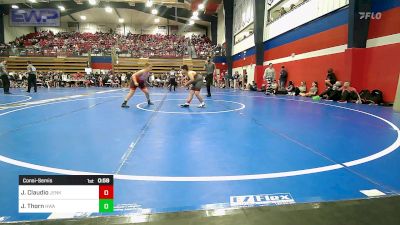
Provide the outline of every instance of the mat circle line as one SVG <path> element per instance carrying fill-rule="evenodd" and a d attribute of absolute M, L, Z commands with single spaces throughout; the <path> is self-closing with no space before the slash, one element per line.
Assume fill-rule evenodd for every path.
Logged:
<path fill-rule="evenodd" d="M 341 106 L 334 105 L 301 100 L 280 98 L 274 98 L 277 99 L 286 100 L 317 104 L 344 109 L 364 114 L 378 119 L 390 125 L 397 133 L 397 140 L 388 147 L 374 154 L 362 158 L 339 164 L 334 164 L 326 166 L 299 170 L 260 174 L 239 175 L 221 176 L 198 176 L 193 177 L 187 176 L 183 177 L 169 176 L 155 176 L 133 175 L 113 174 L 115 179 L 138 181 L 149 181 L 172 182 L 190 182 L 237 181 L 248 180 L 267 179 L 287 177 L 318 173 L 330 171 L 362 164 L 375 160 L 389 154 L 397 149 L 400 145 L 400 130 L 396 125 L 385 119 L 376 115 L 366 112 Z M 13 165 L 30 169 L 53 173 L 71 175 L 99 175 L 100 173 L 70 170 L 51 167 L 38 165 L 17 160 L 0 155 L 0 161 Z M 0 114 L 2 116 L 13 112 L 46 105 L 92 99 L 103 98 L 120 97 L 118 96 L 109 96 L 107 97 L 100 97 L 79 99 L 65 100 L 67 101 L 52 102 L 44 104 L 31 106 L 14 110 Z M 259 96 L 260 97 L 268 98 L 269 97 Z"/>
<path fill-rule="evenodd" d="M 15 97 L 17 96 L 22 97 L 20 96 L 24 97 L 28 97 L 25 99 L 13 102 L 5 103 L 1 103 L 0 106 L 5 106 L 14 104 L 28 101 L 32 99 L 32 97 L 31 96 L 23 95 L 8 95 L 8 97 Z"/>
<path fill-rule="evenodd" d="M 152 112 L 162 113 L 167 114 L 183 114 L 187 115 L 198 114 L 212 114 L 225 113 L 243 110 L 246 106 L 242 103 L 233 101 L 221 100 L 206 99 L 205 101 L 225 102 L 232 103 L 240 105 L 240 108 L 227 110 L 218 111 L 214 111 L 194 112 L 189 112 L 169 111 L 157 111 L 150 109 L 146 109 L 141 106 L 148 103 L 147 102 L 143 102 L 136 105 L 137 108 L 141 110 Z M 167 99 L 164 101 L 184 101 L 187 99 Z M 152 102 L 158 102 L 161 100 L 156 100 Z M 176 107 L 179 108 L 179 106 Z"/>

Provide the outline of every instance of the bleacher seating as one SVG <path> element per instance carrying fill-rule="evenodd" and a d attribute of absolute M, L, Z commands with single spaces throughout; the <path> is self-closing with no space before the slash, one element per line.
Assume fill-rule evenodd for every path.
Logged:
<path fill-rule="evenodd" d="M 130 34 L 124 35 L 113 33 L 102 33 L 98 32 L 94 33 L 62 32 L 55 34 L 50 31 L 42 31 L 25 35 L 17 38 L 6 46 L 2 46 L 2 55 L 33 56 L 58 56 L 61 52 L 67 56 L 80 56 L 89 54 L 96 55 L 109 55 L 114 54 L 136 58 L 144 57 L 145 58 L 181 58 L 187 56 L 190 52 L 192 57 L 201 58 L 207 57 L 212 51 L 213 47 L 209 38 L 203 34 L 203 36 L 193 35 L 189 38 L 184 36 L 174 35 L 150 34 Z M 4 52 L 4 48 L 8 48 L 8 52 Z"/>
<path fill-rule="evenodd" d="M 26 71 L 28 61 L 32 61 L 33 65 L 37 68 L 38 71 L 46 72 L 51 71 L 62 71 L 65 73 L 71 73 L 84 72 L 88 64 L 88 57 L 68 57 L 64 58 L 46 57 L 7 57 L 7 67 L 8 71 L 13 71 L 17 72 L 22 71 Z"/>

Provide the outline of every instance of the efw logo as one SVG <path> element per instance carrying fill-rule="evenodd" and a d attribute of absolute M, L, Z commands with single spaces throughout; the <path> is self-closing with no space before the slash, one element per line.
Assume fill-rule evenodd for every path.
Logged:
<path fill-rule="evenodd" d="M 34 25 L 38 26 L 42 25 L 53 26 L 59 26 L 60 14 L 59 10 L 53 9 L 19 9 L 15 10 L 12 10 L 10 19 L 12 25 Z"/>
<path fill-rule="evenodd" d="M 360 16 L 360 19 L 374 19 L 378 20 L 381 19 L 382 15 L 382 13 L 378 12 L 377 13 L 371 12 L 359 12 Z"/>

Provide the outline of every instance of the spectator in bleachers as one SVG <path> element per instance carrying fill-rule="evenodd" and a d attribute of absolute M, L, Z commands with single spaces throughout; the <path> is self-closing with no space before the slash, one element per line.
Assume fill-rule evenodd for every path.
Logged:
<path fill-rule="evenodd" d="M 11 44 L 14 46 L 26 48 L 28 55 L 57 55 L 61 52 L 67 55 L 77 54 L 80 55 L 90 53 L 95 54 L 99 54 L 115 52 L 119 54 L 129 54 L 133 57 L 163 57 L 172 58 L 185 56 L 188 45 L 193 47 L 196 57 L 205 58 L 212 53 L 213 47 L 209 38 L 204 36 L 193 35 L 190 39 L 183 36 L 174 35 L 148 34 L 133 34 L 123 35 L 97 32 L 93 34 L 91 33 L 65 32 L 60 32 L 56 34 L 46 31 L 41 31 L 22 36 L 15 39 Z M 0 51 L 2 51 L 3 45 L 0 45 Z"/>
<path fill-rule="evenodd" d="M 280 16 L 282 16 L 287 13 L 287 12 L 284 7 L 281 7 L 280 11 L 279 9 Z"/>

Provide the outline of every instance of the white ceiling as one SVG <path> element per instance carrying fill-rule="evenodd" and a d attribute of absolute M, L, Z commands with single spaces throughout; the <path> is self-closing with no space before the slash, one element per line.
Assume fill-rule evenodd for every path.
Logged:
<path fill-rule="evenodd" d="M 124 18 L 125 24 L 145 25 L 149 25 L 156 24 L 154 21 L 155 18 L 159 18 L 160 20 L 159 25 L 184 25 L 180 23 L 173 20 L 168 20 L 162 17 L 156 16 L 146 13 L 132 9 L 120 8 L 122 9 L 116 9 L 123 20 Z M 77 21 L 81 22 L 96 23 L 107 24 L 114 23 L 118 23 L 118 16 L 114 8 L 112 13 L 105 12 L 104 8 L 90 8 L 90 9 L 71 14 Z M 62 16 L 62 22 L 72 22 L 74 21 L 71 17 L 67 16 Z M 210 23 L 205 21 L 196 21 L 196 23 L 206 26 L 210 26 Z M 79 17 L 83 15 L 87 17 L 86 21 L 82 21 Z"/>

